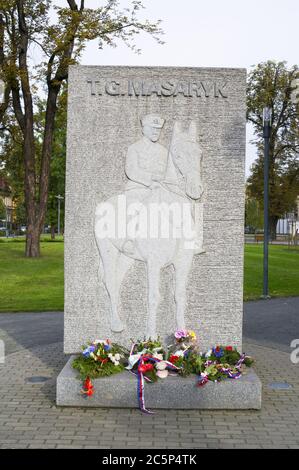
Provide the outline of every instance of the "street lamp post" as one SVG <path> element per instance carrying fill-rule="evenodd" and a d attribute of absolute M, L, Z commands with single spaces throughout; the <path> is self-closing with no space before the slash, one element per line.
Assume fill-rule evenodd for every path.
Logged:
<path fill-rule="evenodd" d="M 58 200 L 58 235 L 60 235 L 60 206 L 61 200 L 65 199 L 59 194 L 60 195 L 55 196 Z"/>
<path fill-rule="evenodd" d="M 271 109 L 266 106 L 263 110 L 263 126 L 264 148 L 264 246 L 263 269 L 263 298 L 265 299 L 269 298 L 268 277 L 268 256 L 269 234 L 269 145 L 271 129 Z"/>

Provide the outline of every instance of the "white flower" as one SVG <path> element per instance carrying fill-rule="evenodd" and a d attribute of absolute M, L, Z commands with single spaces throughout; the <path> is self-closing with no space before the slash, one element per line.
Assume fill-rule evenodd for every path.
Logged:
<path fill-rule="evenodd" d="M 164 371 L 166 368 L 167 367 L 167 363 L 165 361 L 161 361 L 161 362 L 156 363 L 156 369 L 159 371 Z"/>
<path fill-rule="evenodd" d="M 157 376 L 162 379 L 166 378 L 168 375 L 168 370 L 158 370 L 157 372 Z"/>
<path fill-rule="evenodd" d="M 121 357 L 119 353 L 116 353 L 115 356 L 114 356 L 117 361 L 119 361 Z"/>
<path fill-rule="evenodd" d="M 108 356 L 112 361 L 113 356 L 110 352 L 108 355 Z"/>
<path fill-rule="evenodd" d="M 115 366 L 119 365 L 119 361 L 117 360 L 115 360 L 113 361 Z"/>
<path fill-rule="evenodd" d="M 175 356 L 179 356 L 180 357 L 184 356 L 184 351 L 180 350 L 177 350 L 174 354 Z"/>
<path fill-rule="evenodd" d="M 212 354 L 212 350 L 210 349 L 205 355 L 206 358 L 210 357 Z"/>
<path fill-rule="evenodd" d="M 153 357 L 160 360 L 161 362 L 163 359 L 163 354 L 159 354 L 157 353 L 153 355 Z"/>
<path fill-rule="evenodd" d="M 95 339 L 97 340 L 94 340 L 93 344 L 100 344 L 98 343 L 102 344 L 106 342 L 105 341 L 100 339 Z"/>

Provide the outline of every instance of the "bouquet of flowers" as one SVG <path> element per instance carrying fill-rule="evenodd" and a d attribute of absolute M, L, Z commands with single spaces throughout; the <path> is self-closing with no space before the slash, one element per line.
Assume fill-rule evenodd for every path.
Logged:
<path fill-rule="evenodd" d="M 231 378 L 236 379 L 240 377 L 244 366 L 251 366 L 253 360 L 244 354 L 241 355 L 235 347 L 217 345 L 211 349 L 206 353 L 201 352 L 196 341 L 196 335 L 193 331 L 187 330 L 179 330 L 174 333 L 175 343 L 169 347 L 168 357 L 168 361 L 179 367 L 178 373 L 183 376 L 187 376 L 191 374 L 195 374 L 199 376 L 198 386 L 202 386 L 209 381 L 217 382 L 226 378 Z"/>
<path fill-rule="evenodd" d="M 90 344 L 82 346 L 82 353 L 73 361 L 72 366 L 79 371 L 80 375 L 83 379 L 90 378 L 97 378 L 114 374 L 123 371 L 127 362 L 126 363 L 126 358 L 128 355 L 128 351 L 116 344 L 112 344 L 111 340 L 108 339 L 104 340 L 96 340 Z"/>
<path fill-rule="evenodd" d="M 251 357 L 239 353 L 237 349 L 232 346 L 217 345 L 205 353 L 199 350 L 195 333 L 191 330 L 179 329 L 174 334 L 174 342 L 165 349 L 159 338 L 155 340 L 150 339 L 141 341 L 133 342 L 130 351 L 117 344 L 113 344 L 109 339 L 103 340 L 97 340 L 82 347 L 82 353 L 73 361 L 72 366 L 78 370 L 83 381 L 83 388 L 81 392 L 86 396 L 92 396 L 94 392 L 94 387 L 90 379 L 108 376 L 121 372 L 126 369 L 137 377 L 137 385 L 139 405 L 142 412 L 151 413 L 145 406 L 144 399 L 144 382 L 155 382 L 160 379 L 164 379 L 170 375 L 177 375 L 186 376 L 193 374 L 198 375 L 197 386 L 204 386 L 208 381 L 218 382 L 224 379 L 238 379 L 243 374 L 245 366 L 251 366 L 253 362 Z"/>
<path fill-rule="evenodd" d="M 163 379 L 167 377 L 170 370 L 177 370 L 178 368 L 168 361 L 166 359 L 166 353 L 161 343 L 160 339 L 156 340 L 157 341 L 149 340 L 140 341 L 132 344 L 131 350 L 126 369 L 136 374 L 142 374 L 145 380 L 149 382 L 156 382 L 159 378 Z"/>
<path fill-rule="evenodd" d="M 194 331 L 181 329 L 175 332 L 174 335 L 175 342 L 168 347 L 168 361 L 180 368 L 180 373 L 183 375 L 187 375 L 184 370 L 184 366 L 186 365 L 186 359 L 191 353 L 195 353 L 198 347 L 196 341 L 196 335 Z"/>

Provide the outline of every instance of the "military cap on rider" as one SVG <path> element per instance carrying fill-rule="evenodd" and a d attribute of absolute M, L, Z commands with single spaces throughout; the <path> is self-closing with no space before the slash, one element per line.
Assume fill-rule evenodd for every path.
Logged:
<path fill-rule="evenodd" d="M 162 128 L 164 124 L 165 120 L 158 115 L 154 114 L 149 114 L 141 118 L 141 122 L 142 126 L 148 125 L 149 126 L 158 128 Z"/>

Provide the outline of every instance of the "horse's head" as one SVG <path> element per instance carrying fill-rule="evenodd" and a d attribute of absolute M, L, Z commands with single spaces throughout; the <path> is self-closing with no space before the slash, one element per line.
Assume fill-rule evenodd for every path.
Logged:
<path fill-rule="evenodd" d="M 196 123 L 192 120 L 187 131 L 183 130 L 181 125 L 177 120 L 174 124 L 173 132 L 170 147 L 170 152 L 175 166 L 185 179 L 186 185 L 186 194 L 193 199 L 198 199 L 202 196 L 201 167 L 202 151 L 197 141 L 197 132 Z"/>

